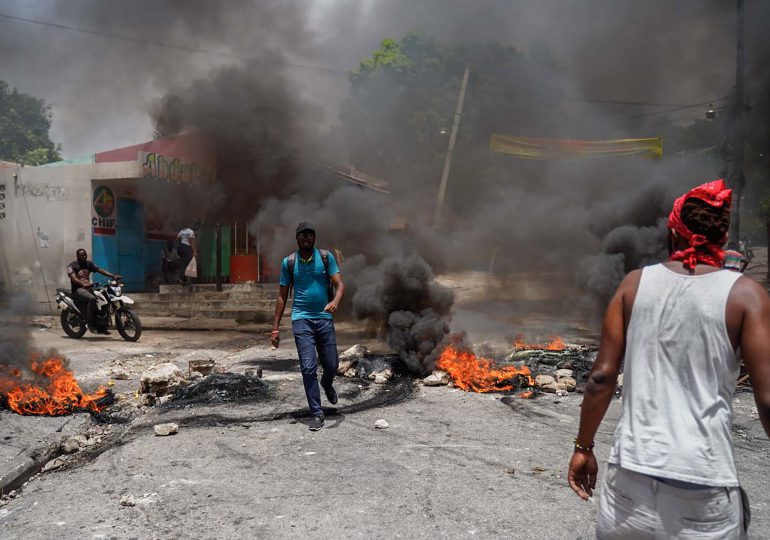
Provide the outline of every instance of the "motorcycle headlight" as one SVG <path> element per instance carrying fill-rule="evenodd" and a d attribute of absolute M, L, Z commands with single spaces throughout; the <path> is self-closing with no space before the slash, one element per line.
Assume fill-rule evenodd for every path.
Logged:
<path fill-rule="evenodd" d="M 121 294 L 121 287 L 117 286 L 109 288 L 111 289 L 111 294 L 114 296 L 120 296 Z"/>

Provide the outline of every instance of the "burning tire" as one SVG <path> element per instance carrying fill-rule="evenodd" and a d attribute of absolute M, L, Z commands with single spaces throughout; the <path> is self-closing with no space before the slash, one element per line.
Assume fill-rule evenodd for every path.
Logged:
<path fill-rule="evenodd" d="M 84 335 L 87 329 L 86 323 L 83 320 L 79 314 L 68 308 L 61 312 L 60 319 L 61 325 L 68 337 L 75 339 L 79 339 Z"/>
<path fill-rule="evenodd" d="M 138 341 L 142 333 L 142 326 L 139 317 L 131 310 L 126 308 L 122 308 L 115 313 L 115 326 L 122 338 L 127 341 Z"/>

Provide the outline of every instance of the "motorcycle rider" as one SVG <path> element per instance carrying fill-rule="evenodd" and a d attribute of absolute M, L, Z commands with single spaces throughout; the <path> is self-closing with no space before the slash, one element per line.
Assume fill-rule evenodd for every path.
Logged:
<path fill-rule="evenodd" d="M 67 266 L 67 273 L 70 279 L 72 296 L 76 302 L 87 303 L 86 322 L 88 328 L 92 333 L 111 334 L 108 330 L 97 331 L 94 324 L 96 297 L 90 289 L 93 285 L 90 280 L 90 275 L 92 272 L 101 274 L 116 280 L 120 279 L 121 275 L 113 274 L 96 266 L 92 261 L 88 260 L 88 255 L 85 249 L 81 248 L 76 251 L 76 260 L 71 263 Z"/>

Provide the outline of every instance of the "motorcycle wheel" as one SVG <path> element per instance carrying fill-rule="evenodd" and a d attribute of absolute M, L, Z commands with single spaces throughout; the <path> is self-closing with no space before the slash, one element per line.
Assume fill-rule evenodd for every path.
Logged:
<path fill-rule="evenodd" d="M 142 327 L 140 319 L 132 310 L 125 308 L 120 308 L 115 314 L 115 326 L 122 338 L 127 341 L 138 341 L 142 333 Z"/>
<path fill-rule="evenodd" d="M 85 333 L 87 329 L 86 323 L 82 319 L 80 315 L 76 312 L 71 310 L 70 308 L 66 308 L 61 312 L 60 317 L 61 326 L 68 337 L 75 339 L 81 338 Z"/>

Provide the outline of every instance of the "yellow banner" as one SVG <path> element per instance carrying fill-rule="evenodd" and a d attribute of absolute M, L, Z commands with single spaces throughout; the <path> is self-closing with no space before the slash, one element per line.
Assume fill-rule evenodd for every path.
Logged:
<path fill-rule="evenodd" d="M 495 152 L 503 153 L 526 159 L 543 160 L 547 159 L 594 158 L 604 158 L 634 156 L 646 158 L 663 158 L 662 138 L 621 139 L 592 141 L 560 139 L 545 139 L 492 134 L 490 142 L 490 149 Z"/>

